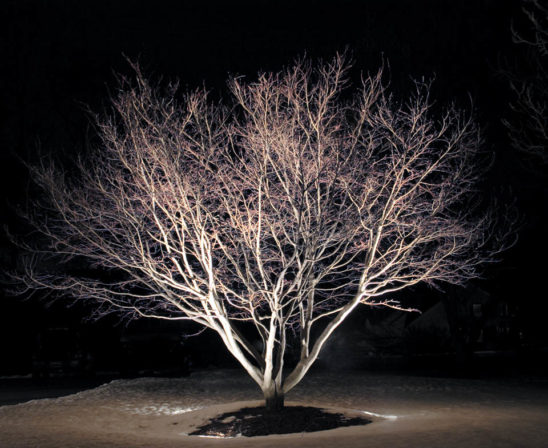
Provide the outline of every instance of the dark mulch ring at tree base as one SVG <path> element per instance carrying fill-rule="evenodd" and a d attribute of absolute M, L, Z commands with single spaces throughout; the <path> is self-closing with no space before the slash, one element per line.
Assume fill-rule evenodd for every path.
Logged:
<path fill-rule="evenodd" d="M 279 411 L 267 412 L 265 407 L 246 408 L 222 414 L 212 419 L 206 424 L 189 434 L 194 435 L 216 437 L 229 437 L 244 436 L 249 437 L 273 434 L 284 434 L 321 431 L 343 427 L 369 424 L 371 420 L 359 417 L 351 418 L 339 413 L 329 412 L 319 408 L 299 406 L 288 406 Z"/>

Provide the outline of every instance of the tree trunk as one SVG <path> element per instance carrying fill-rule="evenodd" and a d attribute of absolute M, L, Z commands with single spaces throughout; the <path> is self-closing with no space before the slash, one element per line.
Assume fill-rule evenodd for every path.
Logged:
<path fill-rule="evenodd" d="M 285 397 L 282 391 L 277 388 L 275 384 L 272 384 L 268 389 L 264 389 L 263 392 L 265 400 L 265 407 L 268 412 L 276 412 L 281 410 L 284 406 L 284 401 Z"/>

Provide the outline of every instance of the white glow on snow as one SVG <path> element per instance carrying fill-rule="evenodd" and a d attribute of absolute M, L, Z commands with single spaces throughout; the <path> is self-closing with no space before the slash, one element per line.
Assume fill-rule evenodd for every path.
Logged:
<path fill-rule="evenodd" d="M 368 411 L 363 411 L 363 410 L 359 412 L 361 412 L 367 415 L 374 417 L 378 417 L 391 420 L 395 420 L 399 417 L 398 416 L 392 415 L 385 415 L 372 412 Z"/>
<path fill-rule="evenodd" d="M 177 415 L 182 414 L 193 411 L 199 409 L 201 409 L 201 407 L 192 407 L 184 408 L 176 407 L 178 408 L 173 408 L 170 413 L 170 415 Z"/>
<path fill-rule="evenodd" d="M 230 436 L 212 435 L 198 435 L 198 437 L 207 438 L 223 439 L 228 438 L 235 438 Z"/>
<path fill-rule="evenodd" d="M 202 409 L 198 406 L 194 407 L 175 407 L 164 404 L 156 406 L 152 405 L 135 408 L 126 407 L 124 410 L 129 412 L 133 414 L 142 415 L 154 415 L 158 416 L 163 415 L 178 415 L 187 413 L 195 410 Z"/>

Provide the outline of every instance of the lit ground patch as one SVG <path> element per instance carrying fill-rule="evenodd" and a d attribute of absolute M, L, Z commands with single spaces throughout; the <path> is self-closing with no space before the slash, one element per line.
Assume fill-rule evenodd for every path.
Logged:
<path fill-rule="evenodd" d="M 146 378 L 114 381 L 97 388 L 57 399 L 44 399 L 16 405 L 0 406 L 0 448 L 200 448 L 219 447 L 221 442 L 224 448 L 364 448 L 416 448 L 432 447 L 457 448 L 513 447 L 545 448 L 548 437 L 548 382 L 533 380 L 478 380 L 371 374 L 366 373 L 314 372 L 305 378 L 287 397 L 287 404 L 315 407 L 373 420 L 372 424 L 336 428 L 331 430 L 251 437 L 239 437 L 222 440 L 188 435 L 215 416 L 262 404 L 260 390 L 244 373 L 237 370 L 196 372 L 185 378 Z"/>

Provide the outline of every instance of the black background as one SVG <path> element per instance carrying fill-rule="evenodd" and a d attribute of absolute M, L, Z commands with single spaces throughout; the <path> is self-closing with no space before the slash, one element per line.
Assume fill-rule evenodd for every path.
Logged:
<path fill-rule="evenodd" d="M 526 49 L 511 42 L 511 26 L 526 27 L 519 0 L 448 0 L 276 1 L 118 1 L 4 0 L 0 6 L 0 58 L 1 114 L 0 179 L 2 223 L 17 231 L 21 226 L 14 211 L 26 201 L 30 179 L 17 157 L 32 161 L 39 149 L 46 153 L 70 155 L 80 153 L 92 131 L 86 109 L 100 112 L 107 103 L 109 92 L 116 88 L 115 73 L 132 74 L 125 57 L 140 61 L 145 73 L 154 78 L 179 79 L 184 87 L 192 88 L 204 85 L 222 94 L 228 75 L 254 76 L 258 71 L 276 71 L 300 56 L 331 58 L 336 51 L 350 50 L 354 63 L 353 77 L 358 81 L 360 72 L 375 71 L 384 61 L 392 89 L 402 97 L 412 86 L 412 79 L 435 79 L 431 95 L 440 105 L 454 101 L 468 110 L 472 98 L 475 114 L 483 130 L 486 148 L 496 154 L 495 164 L 484 186 L 484 195 L 512 191 L 522 222 L 519 242 L 503 256 L 502 262 L 487 269 L 485 280 L 474 283 L 497 301 L 511 304 L 515 329 L 520 335 L 514 349 L 547 347 L 545 284 L 546 250 L 546 168 L 511 149 L 501 118 L 509 116 L 510 89 L 501 69 L 514 66 L 518 76 L 529 76 L 522 61 L 527 59 Z M 84 339 L 103 367 L 115 366 L 120 352 L 120 336 L 127 333 L 149 335 L 151 341 L 160 334 L 196 331 L 192 328 L 137 323 L 126 327 L 109 318 L 96 323 L 81 321 L 88 314 L 84 305 L 66 309 L 61 304 L 47 306 L 37 297 L 24 301 L 4 294 L 0 299 L 0 374 L 26 372 L 36 351 L 36 336 L 48 328 L 69 328 L 68 334 Z M 223 355 L 213 338 L 204 335 L 186 340 L 187 345 L 202 353 L 210 351 L 210 360 Z M 2 235 L 0 247 L 4 269 L 16 268 L 19 253 Z M 440 297 L 420 290 L 413 292 L 415 301 L 427 308 Z"/>

